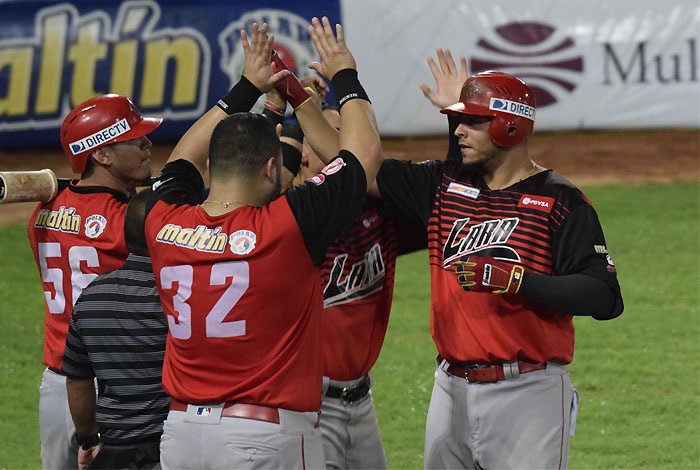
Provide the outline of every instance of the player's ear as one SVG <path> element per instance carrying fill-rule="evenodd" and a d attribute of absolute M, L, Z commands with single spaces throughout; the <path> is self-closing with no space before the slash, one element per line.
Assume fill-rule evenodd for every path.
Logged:
<path fill-rule="evenodd" d="M 263 169 L 265 179 L 273 182 L 276 177 L 277 171 L 277 167 L 279 163 L 279 159 L 274 157 L 270 157 L 267 161 Z"/>
<path fill-rule="evenodd" d="M 106 166 L 110 166 L 112 163 L 112 156 L 108 148 L 109 147 L 102 147 L 93 151 L 91 155 L 92 158 L 101 165 Z"/>

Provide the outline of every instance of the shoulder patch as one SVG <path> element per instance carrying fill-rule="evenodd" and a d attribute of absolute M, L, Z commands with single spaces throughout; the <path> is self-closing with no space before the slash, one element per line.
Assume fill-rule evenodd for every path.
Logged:
<path fill-rule="evenodd" d="M 306 180 L 307 181 L 317 186 L 322 185 L 325 180 L 325 175 L 324 175 L 320 173 L 318 174 L 313 177 Z"/>
<path fill-rule="evenodd" d="M 250 253 L 256 247 L 256 234 L 248 230 L 238 230 L 229 237 L 229 241 L 231 252 L 238 255 L 244 255 Z"/>
<path fill-rule="evenodd" d="M 93 214 L 86 219 L 84 227 L 85 227 L 85 235 L 90 238 L 96 238 L 100 236 L 103 232 L 107 224 L 106 218 L 101 215 L 97 214 Z"/>
<path fill-rule="evenodd" d="M 321 173 L 329 176 L 336 173 L 342 169 L 346 164 L 342 158 L 338 157 L 325 167 L 321 171 Z"/>

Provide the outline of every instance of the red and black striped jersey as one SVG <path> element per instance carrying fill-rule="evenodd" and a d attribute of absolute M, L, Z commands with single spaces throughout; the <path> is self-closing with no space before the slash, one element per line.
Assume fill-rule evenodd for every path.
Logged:
<path fill-rule="evenodd" d="M 28 225 L 28 236 L 43 286 L 45 301 L 44 349 L 43 364 L 60 370 L 73 306 L 84 288 L 98 275 L 116 269 L 122 265 L 128 254 L 124 238 L 124 219 L 128 196 L 122 192 L 101 186 L 80 186 L 73 183 L 59 192 L 55 198 L 48 202 L 39 204 L 30 218 Z"/>
<path fill-rule="evenodd" d="M 364 212 L 328 249 L 322 268 L 322 286 L 324 290 L 323 339 L 324 358 L 323 374 L 333 380 L 346 381 L 353 380 L 367 374 L 377 360 L 387 329 L 393 293 L 397 245 L 396 221 L 380 215 L 378 200 L 368 199 Z"/>
<path fill-rule="evenodd" d="M 343 151 L 331 164 L 334 168 L 314 181 L 288 191 L 283 196 L 262 207 L 243 206 L 221 216 L 210 216 L 198 205 L 204 188 L 201 177 L 192 164 L 181 159 L 166 165 L 148 208 L 145 230 L 157 285 L 169 327 L 163 371 L 163 387 L 173 398 L 190 403 L 240 402 L 303 411 L 319 411 L 322 386 L 321 326 L 323 305 L 319 265 L 328 246 L 360 213 L 366 194 L 365 177 L 359 162 L 351 153 Z"/>
<path fill-rule="evenodd" d="M 569 363 L 573 359 L 574 337 L 573 317 L 565 312 L 557 312 L 520 296 L 508 296 L 477 292 L 465 292 L 456 280 L 451 262 L 472 255 L 482 255 L 521 264 L 527 271 L 552 276 L 580 273 L 602 280 L 619 295 L 619 286 L 596 212 L 580 190 L 551 170 L 537 174 L 504 189 L 490 190 L 479 174 L 459 163 L 429 162 L 423 164 L 386 160 L 376 181 L 386 205 L 402 210 L 428 228 L 431 281 L 431 330 L 438 352 L 452 362 L 499 362 L 520 359 Z"/>

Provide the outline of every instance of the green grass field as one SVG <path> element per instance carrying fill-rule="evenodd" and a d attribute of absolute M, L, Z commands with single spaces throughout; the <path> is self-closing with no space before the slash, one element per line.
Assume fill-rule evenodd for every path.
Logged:
<path fill-rule="evenodd" d="M 585 188 L 587 194 L 597 208 L 618 273 L 625 301 L 625 313 L 609 323 L 577 317 L 576 353 L 570 371 L 575 386 L 582 395 L 575 436 L 571 440 L 570 469 L 700 469 L 700 184 L 691 184 Z M 390 467 L 394 469 L 422 469 L 424 422 L 433 381 L 435 350 L 429 332 L 429 284 L 426 252 L 419 252 L 399 259 L 392 317 L 384 348 L 375 369 L 374 396 Z M 0 276 L 0 310 L 4 324 L 0 331 L 0 404 L 0 468 L 29 469 L 40 468 L 37 414 L 38 390 L 41 375 L 43 298 L 23 225 L 0 229 L 0 259 L 5 260 Z"/>

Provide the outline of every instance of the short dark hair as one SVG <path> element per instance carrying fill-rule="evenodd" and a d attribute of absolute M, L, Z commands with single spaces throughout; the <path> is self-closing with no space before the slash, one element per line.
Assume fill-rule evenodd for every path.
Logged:
<path fill-rule="evenodd" d="M 149 256 L 146 244 L 146 239 L 144 231 L 144 224 L 146 212 L 146 206 L 152 192 L 152 188 L 146 188 L 135 194 L 130 200 L 126 210 L 124 226 L 125 239 L 127 247 L 131 253 L 143 256 Z"/>
<path fill-rule="evenodd" d="M 265 116 L 255 113 L 235 113 L 225 118 L 217 124 L 212 134 L 209 150 L 209 167 L 212 178 L 220 178 L 225 176 L 238 175 L 246 177 L 253 177 L 264 165 L 270 157 L 281 158 L 281 144 L 274 126 Z"/>

